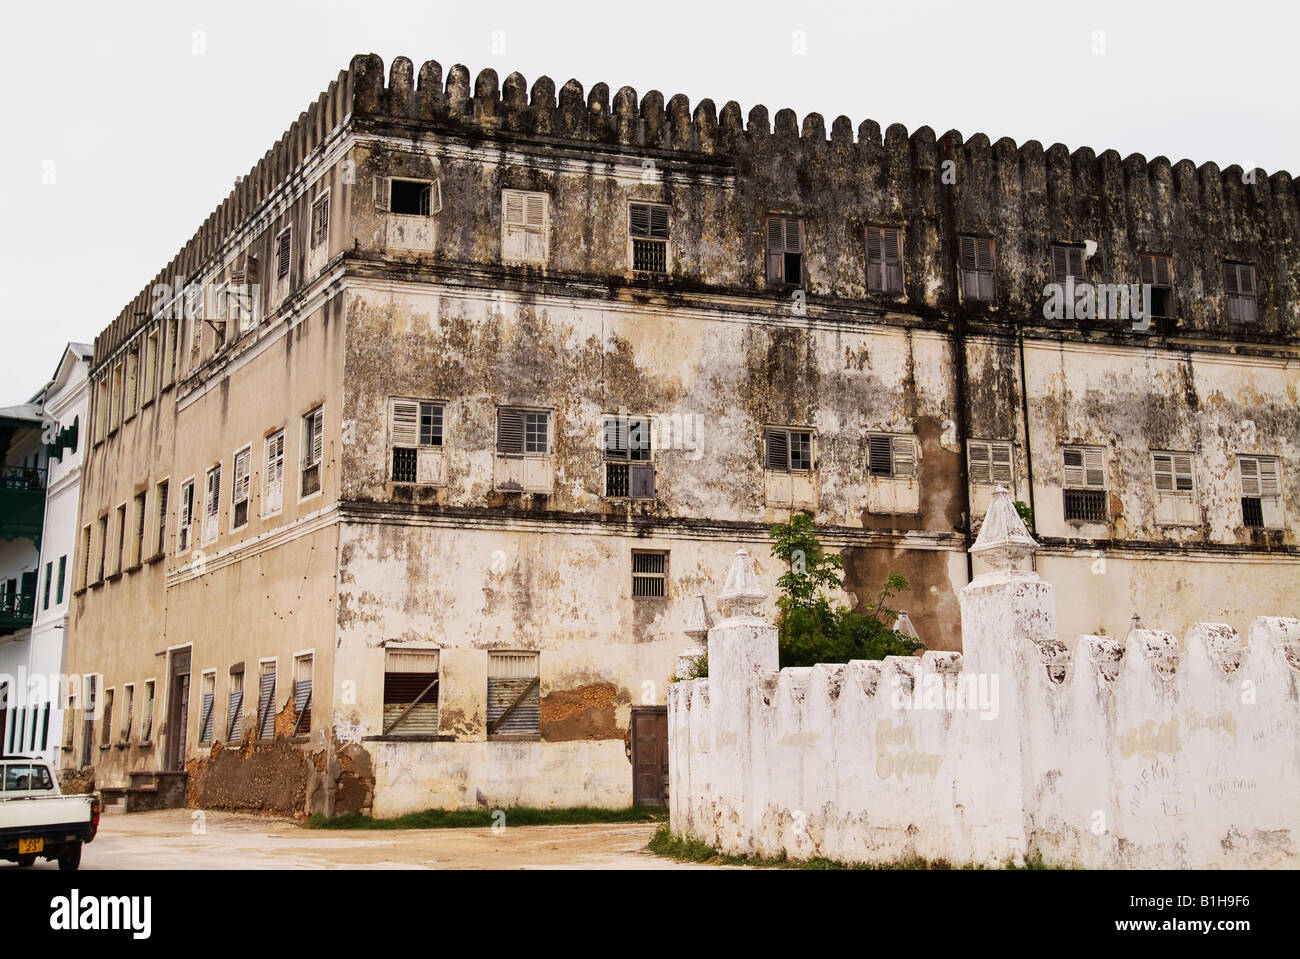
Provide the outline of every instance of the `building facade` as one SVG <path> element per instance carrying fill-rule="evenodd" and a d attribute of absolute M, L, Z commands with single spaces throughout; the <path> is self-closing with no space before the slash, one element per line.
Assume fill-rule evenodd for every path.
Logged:
<path fill-rule="evenodd" d="M 58 765 L 63 764 L 66 733 L 63 723 L 70 685 L 63 670 L 69 610 L 72 594 L 72 568 L 85 426 L 88 408 L 88 372 L 93 351 L 89 344 L 68 343 L 51 380 L 28 404 L 0 411 L 0 432 L 6 439 L 3 473 L 0 477 L 0 651 L 0 753 L 40 756 Z"/>
<path fill-rule="evenodd" d="M 1293 613 L 1300 573 L 1299 511 L 1298 190 L 1288 175 L 971 137 L 837 120 L 752 109 L 648 93 L 508 78 L 398 59 L 387 76 L 374 55 L 358 57 L 245 178 L 182 251 L 95 340 L 90 447 L 78 534 L 72 669 L 99 677 L 75 748 L 103 784 L 122 785 L 132 770 L 186 769 L 190 801 L 203 806 L 387 814 L 433 806 L 625 804 L 633 800 L 632 754 L 656 755 L 656 727 L 691 598 L 718 593 L 717 571 L 745 544 L 770 595 L 780 570 L 767 552 L 769 524 L 805 509 L 846 561 L 846 602 L 871 602 L 888 574 L 904 573 L 911 588 L 899 598 L 929 649 L 960 648 L 958 591 L 980 567 L 966 549 L 993 489 L 1002 483 L 1033 513 L 1040 573 L 1060 585 L 1062 632 L 1125 634 L 1135 614 L 1179 633 L 1195 622 Z"/>

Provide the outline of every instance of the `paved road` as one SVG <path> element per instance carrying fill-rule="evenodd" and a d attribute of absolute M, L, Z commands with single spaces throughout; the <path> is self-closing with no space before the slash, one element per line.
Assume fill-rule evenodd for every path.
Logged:
<path fill-rule="evenodd" d="M 672 862 L 646 852 L 644 847 L 656 828 L 651 824 L 509 827 L 496 834 L 489 828 L 380 831 L 373 830 L 323 831 L 303 829 L 290 821 L 238 813 L 185 810 L 164 810 L 159 812 L 104 815 L 96 840 L 84 848 L 81 869 L 271 869 L 296 868 L 413 869 L 567 869 L 643 869 L 712 868 Z M 41 860 L 33 869 L 57 869 L 57 863 Z M 10 863 L 0 863 L 0 872 L 18 867 Z"/>

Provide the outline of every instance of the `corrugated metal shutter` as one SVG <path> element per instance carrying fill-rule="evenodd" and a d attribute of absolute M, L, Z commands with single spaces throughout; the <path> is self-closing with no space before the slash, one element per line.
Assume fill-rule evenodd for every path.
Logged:
<path fill-rule="evenodd" d="M 240 687 L 231 691 L 229 695 L 227 726 L 227 740 L 232 743 L 242 740 L 243 698 L 242 682 Z"/>
<path fill-rule="evenodd" d="M 260 680 L 258 719 L 259 725 L 258 734 L 260 739 L 272 739 L 274 735 L 274 706 L 276 679 L 275 668 L 271 667 L 262 673 Z"/>
<path fill-rule="evenodd" d="M 200 732 L 199 743 L 209 743 L 212 739 L 212 723 L 214 707 L 214 694 L 210 692 L 204 692 L 202 698 Z"/>
<path fill-rule="evenodd" d="M 296 718 L 295 731 L 299 733 L 309 732 L 311 728 L 311 708 L 313 677 L 313 656 L 299 657 L 295 662 L 294 697 L 294 706 Z"/>
<path fill-rule="evenodd" d="M 539 688 L 535 683 L 538 673 L 538 658 L 535 652 L 490 653 L 488 685 L 488 724 L 495 735 L 539 735 Z M 526 690 L 527 694 L 509 714 L 501 724 L 492 728 L 494 724 Z"/>
<path fill-rule="evenodd" d="M 438 735 L 438 679 L 439 655 L 437 650 L 387 650 L 386 655 L 383 717 L 384 735 Z"/>

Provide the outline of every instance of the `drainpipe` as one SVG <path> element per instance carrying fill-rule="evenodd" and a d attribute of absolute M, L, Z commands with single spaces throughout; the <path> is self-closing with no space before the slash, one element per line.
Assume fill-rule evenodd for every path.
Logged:
<path fill-rule="evenodd" d="M 1027 482 L 1027 503 L 1036 522 L 1034 495 L 1031 437 L 1027 392 L 1023 322 L 1019 321 L 1017 325 L 1017 338 L 1020 372 L 1020 392 L 1022 415 L 1024 423 L 1025 451 L 1025 463 Z M 1037 571 L 1036 554 L 1030 553 L 1031 569 Z M 1036 529 L 1032 533 L 1037 538 Z"/>

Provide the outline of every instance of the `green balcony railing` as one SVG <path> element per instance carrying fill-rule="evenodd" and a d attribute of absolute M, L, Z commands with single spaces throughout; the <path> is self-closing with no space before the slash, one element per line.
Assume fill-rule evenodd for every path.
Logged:
<path fill-rule="evenodd" d="M 46 470 L 19 466 L 0 466 L 0 539 L 10 540 L 29 539 L 39 547 L 45 503 Z"/>
<path fill-rule="evenodd" d="M 31 627 L 36 607 L 36 597 L 35 590 L 28 592 L 14 592 L 0 591 L 0 635 L 6 635 L 13 632 Z"/>

